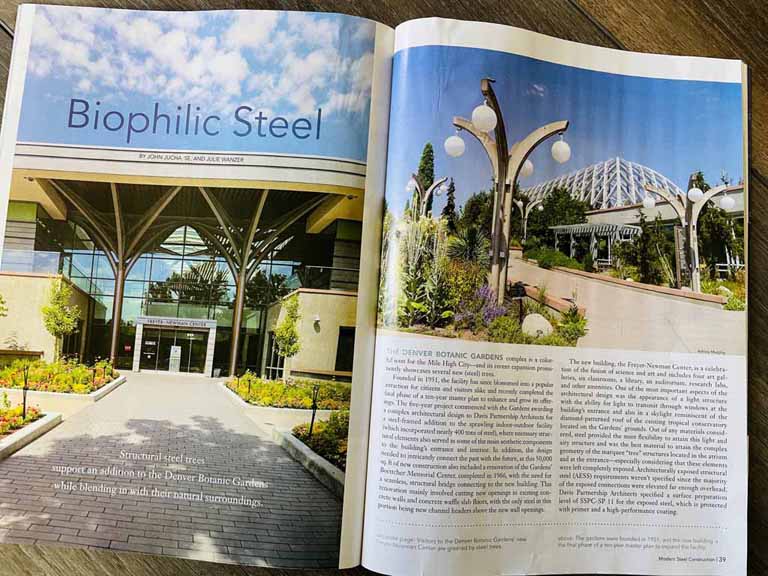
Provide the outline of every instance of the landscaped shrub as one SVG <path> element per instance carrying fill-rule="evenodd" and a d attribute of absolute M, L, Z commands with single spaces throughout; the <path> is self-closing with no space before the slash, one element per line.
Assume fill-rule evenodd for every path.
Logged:
<path fill-rule="evenodd" d="M 308 409 L 312 407 L 312 399 L 313 389 L 316 384 L 319 388 L 317 402 L 318 408 L 331 410 L 348 409 L 351 396 L 351 383 L 305 379 L 295 379 L 288 381 L 262 379 L 248 372 L 241 377 L 228 382 L 228 387 L 249 403 L 260 406 L 288 408 Z"/>
<path fill-rule="evenodd" d="M 533 343 L 537 345 L 548 346 L 553 346 L 566 347 L 573 346 L 576 344 L 568 340 L 561 334 L 556 331 L 548 335 L 537 338 Z"/>
<path fill-rule="evenodd" d="M 297 325 L 300 318 L 299 303 L 298 294 L 294 294 L 284 301 L 284 309 L 285 313 L 283 318 L 277 325 L 274 332 L 275 344 L 279 355 L 283 357 L 291 357 L 298 353 L 300 346 L 299 335 Z"/>
<path fill-rule="evenodd" d="M 28 389 L 38 391 L 56 392 L 80 394 L 88 394 L 99 389 L 119 376 L 108 361 L 101 361 L 91 367 L 73 361 L 61 360 L 50 363 L 40 360 L 29 362 L 25 360 L 17 360 L 0 370 L 0 387 L 11 388 L 24 388 L 24 365 L 29 364 L 28 381 Z"/>
<path fill-rule="evenodd" d="M 23 408 L 22 404 L 12 408 L 9 401 L 6 393 L 3 393 L 0 405 L 0 437 L 4 436 L 40 418 L 42 415 L 39 409 L 31 406 L 27 406 L 26 414 L 26 418 L 22 418 Z"/>
<path fill-rule="evenodd" d="M 567 256 L 558 250 L 551 248 L 542 247 L 537 250 L 527 252 L 526 257 L 537 261 L 539 267 L 546 269 L 550 269 L 556 267 L 564 267 L 579 270 L 583 270 L 584 266 L 576 260 Z"/>
<path fill-rule="evenodd" d="M 588 252 L 584 257 L 583 262 L 583 268 L 585 272 L 594 272 L 595 270 L 594 265 L 594 261 L 591 253 Z"/>
<path fill-rule="evenodd" d="M 328 421 L 315 421 L 312 435 L 309 437 L 309 424 L 302 424 L 293 428 L 293 435 L 300 440 L 313 451 L 344 472 L 346 465 L 349 418 L 349 411 L 345 410 L 331 415 Z"/>
<path fill-rule="evenodd" d="M 492 289 L 487 284 L 482 286 L 473 294 L 467 299 L 460 304 L 460 312 L 456 314 L 456 326 L 460 328 L 467 328 L 474 332 L 478 332 L 487 326 L 497 318 L 504 316 L 507 312 L 506 307 L 498 305 L 496 295 Z"/>
<path fill-rule="evenodd" d="M 529 343 L 531 338 L 524 334 L 521 329 L 518 319 L 510 316 L 502 316 L 493 320 L 488 327 L 488 338 L 491 342 L 508 343 Z"/>
<path fill-rule="evenodd" d="M 451 307 L 455 310 L 460 310 L 461 303 L 468 300 L 487 282 L 488 274 L 487 269 L 475 263 L 462 261 L 449 261 L 447 278 L 448 286 L 448 297 Z"/>
<path fill-rule="evenodd" d="M 382 298 L 380 305 L 386 323 L 391 323 L 393 307 L 397 309 L 397 324 L 401 327 L 420 325 L 434 327 L 450 323 L 455 311 L 450 307 L 448 280 L 447 234 L 445 221 L 425 217 L 414 220 L 408 217 L 396 223 L 390 221 L 385 251 L 387 273 L 382 275 Z M 396 285 L 390 285 L 385 279 L 398 277 L 399 272 L 399 280 Z"/>
<path fill-rule="evenodd" d="M 746 305 L 745 300 L 741 299 L 735 294 L 731 294 L 728 298 L 726 303 L 724 307 L 725 310 L 734 311 L 743 311 L 746 309 Z"/>
<path fill-rule="evenodd" d="M 575 345 L 578 339 L 586 335 L 587 331 L 587 320 L 580 312 L 577 306 L 573 305 L 565 312 L 564 312 L 556 329 L 556 332 L 572 345 Z"/>

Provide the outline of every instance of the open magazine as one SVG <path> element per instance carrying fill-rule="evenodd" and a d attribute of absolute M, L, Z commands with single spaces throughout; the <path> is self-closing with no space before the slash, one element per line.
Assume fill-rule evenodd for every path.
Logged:
<path fill-rule="evenodd" d="M 0 157 L 0 543 L 67 545 L 251 565 L 289 567 L 357 566 L 392 575 L 595 573 L 682 575 L 746 573 L 746 375 L 747 71 L 742 62 L 631 53 L 576 44 L 505 26 L 436 19 L 409 21 L 393 29 L 364 19 L 336 14 L 255 11 L 153 12 L 25 5 L 19 11 L 3 124 Z"/>

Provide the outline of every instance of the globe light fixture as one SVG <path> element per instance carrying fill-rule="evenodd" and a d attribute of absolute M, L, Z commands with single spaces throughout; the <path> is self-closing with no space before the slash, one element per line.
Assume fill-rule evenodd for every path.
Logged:
<path fill-rule="evenodd" d="M 646 194 L 646 195 L 643 199 L 642 204 L 645 209 L 649 210 L 653 209 L 656 205 L 656 202 L 654 198 L 650 194 Z"/>
<path fill-rule="evenodd" d="M 720 208 L 727 211 L 732 209 L 735 205 L 735 201 L 733 197 L 728 195 L 723 195 L 720 199 L 719 204 Z"/>
<path fill-rule="evenodd" d="M 497 116 L 493 109 L 484 103 L 473 109 L 471 120 L 473 125 L 479 130 L 483 132 L 488 132 L 494 129 L 497 124 Z"/>
<path fill-rule="evenodd" d="M 704 194 L 702 190 L 697 187 L 692 187 L 694 188 L 689 189 L 687 193 L 687 197 L 691 202 L 695 202 L 699 201 L 703 198 Z"/>
<path fill-rule="evenodd" d="M 446 184 L 442 183 L 444 184 L 440 185 L 436 191 L 436 195 L 439 196 L 444 193 L 447 193 L 448 189 L 448 185 L 447 187 Z"/>
<path fill-rule="evenodd" d="M 540 212 L 542 212 L 544 209 L 543 205 L 541 204 L 540 203 L 537 207 L 537 210 Z"/>
<path fill-rule="evenodd" d="M 521 208 L 523 207 L 523 203 L 522 200 L 518 199 L 516 199 L 515 202 L 516 205 Z"/>
<path fill-rule="evenodd" d="M 522 166 L 520 170 L 520 178 L 528 178 L 533 174 L 534 170 L 534 165 L 530 159 L 526 159 Z"/>
<path fill-rule="evenodd" d="M 406 186 L 406 192 L 412 193 L 416 188 L 416 181 L 412 178 L 410 178 Z"/>
<path fill-rule="evenodd" d="M 571 150 L 569 144 L 562 139 L 557 141 L 552 145 L 551 152 L 552 156 L 558 163 L 562 164 L 566 162 L 570 159 L 571 155 Z"/>
<path fill-rule="evenodd" d="M 452 135 L 445 140 L 444 145 L 445 152 L 452 157 L 459 157 L 464 154 L 465 148 L 465 142 L 460 136 L 456 135 Z"/>

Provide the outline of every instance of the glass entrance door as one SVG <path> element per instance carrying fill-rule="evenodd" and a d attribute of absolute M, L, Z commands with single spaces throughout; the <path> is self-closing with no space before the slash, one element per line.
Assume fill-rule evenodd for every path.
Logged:
<path fill-rule="evenodd" d="M 205 364 L 207 350 L 208 332 L 171 328 L 154 328 L 145 326 L 142 339 L 142 346 L 140 362 L 140 369 L 192 373 L 203 373 Z"/>
<path fill-rule="evenodd" d="M 140 370 L 157 370 L 157 365 L 158 361 L 157 357 L 160 334 L 160 329 L 145 326 L 143 330 L 142 343 L 141 341 Z"/>

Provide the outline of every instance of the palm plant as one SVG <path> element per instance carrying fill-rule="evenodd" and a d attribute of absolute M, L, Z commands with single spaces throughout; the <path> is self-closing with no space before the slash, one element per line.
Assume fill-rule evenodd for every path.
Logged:
<path fill-rule="evenodd" d="M 490 243 L 486 235 L 478 228 L 474 226 L 469 226 L 459 230 L 455 236 L 451 237 L 448 247 L 448 255 L 451 259 L 477 263 L 484 267 L 488 265 L 489 261 L 489 255 Z"/>

